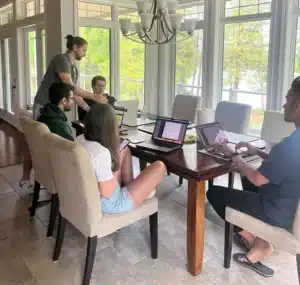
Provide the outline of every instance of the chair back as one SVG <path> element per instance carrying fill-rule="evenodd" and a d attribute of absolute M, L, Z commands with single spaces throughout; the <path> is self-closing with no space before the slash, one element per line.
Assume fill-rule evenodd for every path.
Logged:
<path fill-rule="evenodd" d="M 272 143 L 277 143 L 279 142 L 286 137 L 288 137 L 295 129 L 295 128 L 294 124 L 285 122 L 284 119 L 284 115 L 282 112 L 270 111 L 265 111 L 264 114 L 264 119 L 261 134 L 261 138 L 266 141 Z"/>
<path fill-rule="evenodd" d="M 191 122 L 196 123 L 196 117 L 197 111 L 200 107 L 201 103 L 201 98 L 200 96 L 186 95 L 177 95 L 173 104 L 172 115 L 173 118 L 176 118 L 190 121 Z"/>
<path fill-rule="evenodd" d="M 46 144 L 45 143 L 45 136 L 50 133 L 49 129 L 45 124 L 35 121 L 31 119 L 27 116 L 21 115 L 19 118 L 20 124 L 23 130 L 28 147 L 30 152 L 33 165 L 35 180 L 42 184 L 46 187 L 47 191 L 52 194 L 55 194 L 56 192 L 55 186 L 52 173 Z"/>
<path fill-rule="evenodd" d="M 101 212 L 101 206 L 97 180 L 92 167 L 88 153 L 84 147 L 78 142 L 73 142 L 51 133 L 46 138 L 46 144 L 48 148 L 49 156 L 52 169 L 54 175 L 54 179 L 60 202 L 60 214 L 77 228 L 81 233 L 87 237 L 91 237 L 97 235 L 97 226 L 102 215 Z"/>
<path fill-rule="evenodd" d="M 227 131 L 232 132 L 239 134 L 246 134 L 248 131 L 252 107 L 252 106 L 244 104 L 239 103 L 235 103 L 224 101 L 218 103 L 215 114 L 215 121 L 221 123 L 223 128 Z"/>

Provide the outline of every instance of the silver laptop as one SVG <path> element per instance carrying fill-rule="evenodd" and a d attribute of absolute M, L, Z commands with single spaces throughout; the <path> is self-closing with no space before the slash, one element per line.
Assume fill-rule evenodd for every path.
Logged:
<path fill-rule="evenodd" d="M 128 111 L 124 113 L 123 125 L 130 127 L 135 127 L 144 125 L 148 125 L 155 124 L 155 120 L 146 118 L 137 118 L 138 111 L 139 105 L 139 101 L 137 100 L 126 100 L 122 101 L 115 102 L 115 106 L 124 108 Z"/>
<path fill-rule="evenodd" d="M 139 148 L 167 153 L 180 149 L 183 145 L 186 132 L 189 122 L 186 120 L 182 120 L 164 117 L 158 117 L 155 126 L 152 136 L 151 140 L 135 145 Z"/>
<path fill-rule="evenodd" d="M 122 101 L 119 101 L 115 103 L 115 106 L 124 108 L 128 111 L 124 113 L 123 124 L 123 125 L 130 126 L 135 126 L 137 121 L 137 116 L 139 104 L 139 101 L 137 100 L 126 100 Z"/>

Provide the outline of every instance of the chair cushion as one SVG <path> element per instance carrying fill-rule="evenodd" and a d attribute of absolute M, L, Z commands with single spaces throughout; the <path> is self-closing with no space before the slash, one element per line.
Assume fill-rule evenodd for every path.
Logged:
<path fill-rule="evenodd" d="M 98 238 L 106 236 L 126 226 L 130 225 L 139 220 L 146 218 L 151 215 L 158 211 L 158 202 L 157 198 L 153 197 L 153 198 L 145 200 L 145 202 L 139 207 L 132 211 L 119 214 L 103 214 L 102 218 L 97 228 Z"/>
<path fill-rule="evenodd" d="M 282 112 L 270 111 L 265 111 L 264 114 L 264 119 L 261 134 L 261 138 L 266 141 L 273 143 L 278 143 L 283 139 L 291 134 L 295 129 L 295 125 L 292 123 L 288 123 L 284 121 L 284 113 Z"/>
<path fill-rule="evenodd" d="M 226 207 L 226 221 L 230 222 L 230 223 L 240 227 L 265 240 L 272 244 L 276 249 L 285 251 L 295 255 L 300 252 L 300 243 L 293 234 L 286 230 L 278 227 L 272 226 L 268 224 L 241 212 L 233 209 L 229 207 Z"/>

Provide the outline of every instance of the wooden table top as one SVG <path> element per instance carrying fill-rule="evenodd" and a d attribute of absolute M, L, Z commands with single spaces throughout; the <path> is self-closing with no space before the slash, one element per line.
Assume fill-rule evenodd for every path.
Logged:
<path fill-rule="evenodd" d="M 208 180 L 230 172 L 233 170 L 233 165 L 231 162 L 227 162 L 202 153 L 198 152 L 199 146 L 196 142 L 192 144 L 184 144 L 182 149 L 167 154 L 138 148 L 133 144 L 130 145 L 131 150 L 133 155 L 147 162 L 153 162 L 157 160 L 160 160 L 164 162 L 170 172 L 181 176 L 187 179 L 191 178 L 199 180 Z M 136 140 L 138 136 L 143 136 L 144 140 L 150 139 L 151 135 L 137 130 L 137 129 L 128 130 L 128 134 L 122 137 L 134 140 Z M 256 156 L 255 156 L 245 158 L 246 161 L 252 161 L 260 158 Z"/>

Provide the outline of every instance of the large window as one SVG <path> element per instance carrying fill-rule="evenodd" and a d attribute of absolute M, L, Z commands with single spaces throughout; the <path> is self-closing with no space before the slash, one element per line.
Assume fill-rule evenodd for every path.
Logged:
<path fill-rule="evenodd" d="M 180 94 L 193 95 L 200 96 L 202 88 L 202 61 L 203 39 L 203 29 L 199 29 L 199 23 L 204 20 L 204 4 L 201 5 L 183 8 L 178 12 L 184 15 L 183 19 L 193 19 L 197 21 L 196 29 L 192 36 L 187 39 L 186 36 L 179 34 L 176 38 L 176 60 L 175 83 L 175 95 Z"/>
<path fill-rule="evenodd" d="M 26 63 L 28 71 L 28 79 L 29 85 L 30 99 L 29 104 L 33 104 L 34 98 L 37 92 L 38 85 L 37 73 L 38 75 L 37 66 L 37 53 L 36 46 L 37 48 L 36 37 L 36 32 L 37 31 L 34 30 L 26 32 L 27 46 L 27 63 Z"/>
<path fill-rule="evenodd" d="M 2 46 L 2 58 L 3 62 L 2 67 L 3 79 L 4 85 L 3 83 L 4 104 L 5 111 L 12 112 L 12 82 L 11 65 L 12 55 L 11 53 L 12 49 L 11 42 L 11 38 L 7 38 L 2 41 L 3 45 Z"/>
<path fill-rule="evenodd" d="M 94 27 L 80 27 L 80 36 L 87 40 L 88 44 L 88 51 L 86 56 L 80 64 L 80 83 L 81 87 L 88 90 L 91 89 L 91 81 L 94 76 L 99 75 L 104 76 L 107 80 L 107 87 L 106 87 L 108 94 L 110 91 L 110 53 L 110 29 Z"/>
<path fill-rule="evenodd" d="M 141 107 L 143 105 L 144 83 L 144 44 L 136 43 L 130 40 L 120 36 L 120 100 L 139 99 Z"/>
<path fill-rule="evenodd" d="M 36 26 L 26 27 L 22 29 L 24 33 L 25 45 L 25 81 L 26 86 L 25 90 L 26 98 L 26 106 L 32 106 L 39 86 L 46 70 L 46 58 L 45 31 L 42 26 L 38 25 Z"/>
<path fill-rule="evenodd" d="M 194 95 L 201 96 L 202 74 L 202 60 L 203 34 L 203 30 L 196 30 L 193 36 L 188 39 L 184 39 L 182 36 L 178 36 L 176 40 L 176 89 L 175 93 L 178 94 Z"/>
<path fill-rule="evenodd" d="M 144 74 L 145 52 L 145 45 L 143 44 L 134 42 L 126 38 L 120 33 L 120 74 L 120 99 L 123 100 L 134 99 L 138 99 L 140 103 L 140 107 L 142 107 L 144 103 Z M 138 13 L 134 10 L 126 8 L 119 8 L 119 14 L 120 18 L 128 18 L 134 23 L 139 21 Z"/>
<path fill-rule="evenodd" d="M 295 57 L 294 73 L 294 77 L 300 76 L 300 0 L 299 2 L 297 12 L 298 16 L 297 21 L 298 21 L 297 28 L 296 40 Z"/>
<path fill-rule="evenodd" d="M 250 123 L 250 128 L 254 130 L 260 130 L 263 122 L 263 116 L 266 105 L 267 82 L 268 66 L 269 41 L 270 35 L 270 20 L 259 20 L 259 18 L 250 21 L 233 23 L 225 22 L 224 29 L 224 44 L 223 67 L 223 83 L 222 100 L 248 104 L 252 106 L 252 113 Z M 230 1 L 225 3 L 236 2 L 240 2 L 241 6 L 232 7 L 228 8 L 228 4 L 226 4 L 226 15 L 230 14 L 231 17 L 237 17 L 242 14 L 257 14 L 261 13 L 261 5 L 267 11 L 271 1 L 263 0 L 258 1 L 250 0 Z"/>

